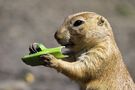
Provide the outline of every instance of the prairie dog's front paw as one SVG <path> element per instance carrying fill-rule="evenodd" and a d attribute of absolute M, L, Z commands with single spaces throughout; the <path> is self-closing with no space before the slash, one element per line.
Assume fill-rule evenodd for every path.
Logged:
<path fill-rule="evenodd" d="M 54 56 L 50 54 L 48 54 L 40 56 L 40 60 L 44 62 L 44 66 L 51 67 L 57 66 L 57 62 L 56 64 L 57 60 Z"/>

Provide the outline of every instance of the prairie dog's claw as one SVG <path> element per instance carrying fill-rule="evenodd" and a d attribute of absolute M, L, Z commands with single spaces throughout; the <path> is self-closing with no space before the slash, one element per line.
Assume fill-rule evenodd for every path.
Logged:
<path fill-rule="evenodd" d="M 50 54 L 46 54 L 41 56 L 40 55 L 40 60 L 44 62 L 44 66 L 45 66 L 49 67 L 50 65 L 50 67 L 53 66 L 54 62 L 53 64 L 53 60 L 57 59 L 52 55 Z"/>
<path fill-rule="evenodd" d="M 38 48 L 38 43 L 34 43 L 30 45 L 29 48 L 30 54 L 37 53 L 39 51 Z"/>

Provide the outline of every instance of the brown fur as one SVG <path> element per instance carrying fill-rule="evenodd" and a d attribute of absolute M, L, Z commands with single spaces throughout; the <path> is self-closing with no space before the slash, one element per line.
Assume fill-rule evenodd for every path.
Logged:
<path fill-rule="evenodd" d="M 74 52 L 75 59 L 74 62 L 70 62 L 59 59 L 59 60 L 49 54 L 44 56 L 44 60 L 47 64 L 49 62 L 52 63 L 48 65 L 48 66 L 53 68 L 64 74 L 73 80 L 74 80 L 80 85 L 81 89 L 82 90 L 135 90 L 135 88 L 134 83 L 127 70 L 122 59 L 121 53 L 120 52 L 115 42 L 111 27 L 107 20 L 104 17 L 92 12 L 83 12 L 68 16 L 58 31 L 56 32 L 55 37 L 60 44 L 65 45 L 71 42 L 75 44 L 71 47 L 69 47 L 70 50 Z M 72 24 L 77 20 L 82 20 L 85 22 L 84 23 L 76 27 Z"/>

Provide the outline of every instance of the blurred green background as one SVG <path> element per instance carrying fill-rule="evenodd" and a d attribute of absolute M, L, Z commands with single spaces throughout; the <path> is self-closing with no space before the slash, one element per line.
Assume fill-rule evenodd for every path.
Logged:
<path fill-rule="evenodd" d="M 40 42 L 44 44 L 48 47 L 54 47 L 59 46 L 55 40 L 53 36 L 55 31 L 57 30 L 64 20 L 65 17 L 71 14 L 83 11 L 92 11 L 102 15 L 108 19 L 111 24 L 113 28 L 113 32 L 114 32 L 117 43 L 122 53 L 125 62 L 132 76 L 135 80 L 135 40 L 134 42 L 135 36 L 135 0 L 0 0 L 0 90 L 78 90 L 78 86 L 72 81 L 65 76 L 52 69 L 44 67 L 38 66 L 40 67 L 33 67 L 26 65 L 21 61 L 21 57 L 28 52 L 28 47 L 30 43 L 36 42 Z"/>

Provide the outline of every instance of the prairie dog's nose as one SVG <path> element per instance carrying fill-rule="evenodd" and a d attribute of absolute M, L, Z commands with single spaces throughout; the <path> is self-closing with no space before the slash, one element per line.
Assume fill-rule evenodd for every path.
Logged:
<path fill-rule="evenodd" d="M 65 28 L 61 27 L 60 29 L 55 32 L 54 36 L 56 40 L 60 40 L 64 38 L 65 36 L 63 35 L 65 35 L 67 30 Z"/>
<path fill-rule="evenodd" d="M 58 42 L 61 38 L 58 32 L 59 31 L 55 32 L 54 36 L 57 41 L 58 39 Z"/>

